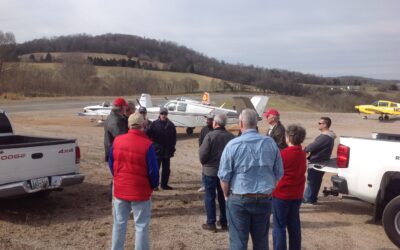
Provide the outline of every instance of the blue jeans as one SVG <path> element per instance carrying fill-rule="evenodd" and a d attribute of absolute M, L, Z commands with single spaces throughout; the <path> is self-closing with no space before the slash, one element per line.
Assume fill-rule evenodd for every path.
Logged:
<path fill-rule="evenodd" d="M 292 200 L 283 200 L 278 198 L 272 197 L 273 223 L 273 242 L 274 250 L 287 250 L 286 239 L 286 227 L 289 235 L 289 250 L 301 250 L 301 227 L 299 211 L 301 205 L 302 199 Z"/>
<path fill-rule="evenodd" d="M 215 204 L 216 195 L 217 193 L 220 212 L 220 225 L 227 225 L 225 202 L 224 194 L 220 185 L 220 179 L 215 176 L 209 176 L 203 175 L 203 181 L 205 188 L 205 194 L 204 198 L 205 206 L 207 214 L 207 224 L 216 224 L 216 202 Z"/>
<path fill-rule="evenodd" d="M 169 179 L 170 175 L 170 158 L 158 158 L 158 164 L 160 171 L 162 168 L 161 179 L 161 188 L 164 188 L 168 186 Z"/>
<path fill-rule="evenodd" d="M 304 194 L 304 201 L 307 202 L 313 203 L 317 202 L 319 190 L 321 185 L 324 173 L 323 171 L 319 171 L 311 168 L 308 169 L 307 180 L 307 187 Z"/>
<path fill-rule="evenodd" d="M 229 234 L 230 250 L 246 250 L 250 233 L 252 239 L 254 250 L 262 250 L 269 249 L 268 242 L 268 235 L 271 210 L 271 198 L 246 198 L 231 194 L 229 197 L 227 203 L 227 213 L 229 228 Z"/>
<path fill-rule="evenodd" d="M 151 213 L 151 200 L 143 201 L 127 201 L 114 198 L 114 222 L 112 236 L 112 250 L 123 250 L 125 242 L 127 222 L 128 222 L 130 212 L 132 209 L 134 214 L 135 228 L 135 250 L 146 250 L 150 249 L 149 244 L 149 228 Z"/>

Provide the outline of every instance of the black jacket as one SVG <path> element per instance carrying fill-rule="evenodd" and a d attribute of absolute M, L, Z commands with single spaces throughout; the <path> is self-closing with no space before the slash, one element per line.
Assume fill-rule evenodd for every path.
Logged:
<path fill-rule="evenodd" d="M 199 147 L 200 147 L 205 137 L 209 132 L 213 131 L 213 127 L 212 127 L 207 126 L 203 127 L 200 133 L 199 142 Z"/>
<path fill-rule="evenodd" d="M 169 158 L 173 157 L 175 151 L 176 139 L 176 129 L 174 124 L 170 120 L 162 121 L 159 118 L 151 123 L 150 127 L 148 128 L 146 132 L 153 142 L 154 148 L 158 159 L 159 158 Z"/>
<path fill-rule="evenodd" d="M 207 134 L 203 142 L 200 147 L 199 151 L 199 155 L 200 161 L 203 166 L 203 174 L 207 176 L 217 176 L 218 171 L 221 157 L 224 149 L 226 145 L 230 140 L 234 138 L 234 135 L 229 132 L 224 128 L 219 127 L 215 129 Z"/>
<path fill-rule="evenodd" d="M 110 148 L 116 136 L 127 133 L 128 129 L 127 119 L 123 116 L 118 114 L 113 111 L 112 111 L 104 123 L 104 141 L 105 157 L 105 161 L 108 161 L 108 156 Z"/>
<path fill-rule="evenodd" d="M 285 132 L 285 128 L 281 123 L 279 120 L 278 122 L 273 128 L 271 132 L 270 131 L 269 133 L 270 129 L 267 130 L 267 136 L 269 136 L 273 138 L 277 145 L 280 150 L 281 150 L 287 147 L 288 146 L 286 142 Z"/>

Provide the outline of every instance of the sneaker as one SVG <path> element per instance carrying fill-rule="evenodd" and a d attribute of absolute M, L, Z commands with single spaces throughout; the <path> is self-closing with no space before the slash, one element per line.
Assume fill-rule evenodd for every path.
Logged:
<path fill-rule="evenodd" d="M 162 187 L 160 187 L 164 190 L 173 190 L 173 188 L 171 186 L 167 185 Z"/>
<path fill-rule="evenodd" d="M 216 228 L 215 224 L 202 224 L 202 229 L 209 231 L 211 231 L 215 233 L 217 232 L 217 228 Z"/>
<path fill-rule="evenodd" d="M 205 187 L 203 186 L 199 188 L 198 191 L 199 192 L 205 192 Z"/>
<path fill-rule="evenodd" d="M 156 187 L 152 190 L 155 191 L 159 191 L 159 189 L 160 188 Z"/>
<path fill-rule="evenodd" d="M 317 201 L 314 202 L 306 200 L 305 201 L 303 198 L 302 203 L 305 204 L 317 205 Z"/>

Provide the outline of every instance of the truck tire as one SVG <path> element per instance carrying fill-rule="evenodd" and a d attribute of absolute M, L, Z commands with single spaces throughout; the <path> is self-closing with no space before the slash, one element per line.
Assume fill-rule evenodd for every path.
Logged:
<path fill-rule="evenodd" d="M 384 229 L 387 235 L 392 242 L 398 247 L 400 247 L 400 196 L 397 196 L 388 203 L 385 208 L 383 214 L 382 221 Z"/>

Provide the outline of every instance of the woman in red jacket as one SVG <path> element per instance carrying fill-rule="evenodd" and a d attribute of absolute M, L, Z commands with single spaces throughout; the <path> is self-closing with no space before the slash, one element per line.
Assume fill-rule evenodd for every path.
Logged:
<path fill-rule="evenodd" d="M 306 154 L 303 150 L 301 144 L 305 140 L 306 132 L 304 128 L 298 125 L 291 125 L 287 127 L 286 134 L 286 141 L 289 146 L 281 151 L 281 155 L 284 167 L 284 175 L 279 181 L 275 189 L 272 194 L 273 224 L 274 224 L 273 233 L 273 241 L 274 249 L 287 249 L 286 242 L 286 227 L 289 235 L 289 249 L 301 249 L 301 228 L 299 211 L 303 196 L 305 186 L 306 158 Z"/>

